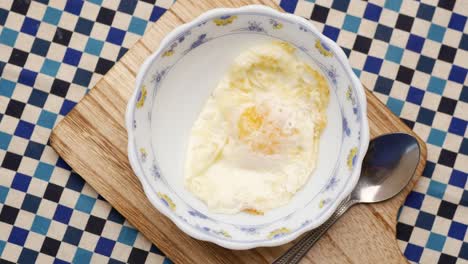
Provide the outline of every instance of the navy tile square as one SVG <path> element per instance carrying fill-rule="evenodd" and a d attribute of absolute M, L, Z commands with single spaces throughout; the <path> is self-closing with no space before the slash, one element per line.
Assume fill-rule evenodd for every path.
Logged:
<path fill-rule="evenodd" d="M 21 120 L 20 120 L 17 126 L 14 134 L 17 136 L 22 137 L 26 139 L 29 139 L 31 136 L 33 132 L 35 125 L 28 122 Z"/>
<path fill-rule="evenodd" d="M 66 170 L 72 170 L 72 168 L 61 158 L 59 156 L 55 165 L 58 167 L 62 168 Z"/>
<path fill-rule="evenodd" d="M 40 38 L 35 38 L 31 49 L 31 52 L 38 55 L 43 56 L 45 57 L 47 54 L 50 46 L 50 42 L 42 39 Z"/>
<path fill-rule="evenodd" d="M 368 56 L 365 63 L 364 68 L 365 71 L 377 74 L 379 74 L 383 61 L 382 59 L 376 57 L 370 56 Z"/>
<path fill-rule="evenodd" d="M 20 73 L 20 75 L 18 79 L 18 82 L 24 84 L 28 86 L 34 86 L 35 81 L 38 73 L 28 70 L 23 68 Z"/>
<path fill-rule="evenodd" d="M 464 190 L 460 201 L 460 205 L 467 206 L 468 206 L 468 191 L 466 190 Z"/>
<path fill-rule="evenodd" d="M 397 229 L 396 236 L 398 240 L 407 241 L 407 242 L 409 241 L 414 228 L 413 226 L 398 222 L 397 224 L 396 231 Z"/>
<path fill-rule="evenodd" d="M 432 125 L 435 114 L 435 112 L 429 109 L 422 107 L 421 107 L 418 114 L 417 119 L 416 121 L 427 125 L 430 126 Z"/>
<path fill-rule="evenodd" d="M 454 221 L 453 221 L 450 226 L 448 234 L 448 236 L 463 241 L 465 234 L 467 230 L 467 225 Z"/>
<path fill-rule="evenodd" d="M 435 63 L 436 60 L 432 58 L 422 55 L 421 55 L 418 61 L 416 68 L 419 71 L 424 72 L 430 74 L 432 71 L 434 67 Z"/>
<path fill-rule="evenodd" d="M 133 15 L 134 12 L 137 4 L 139 2 L 136 0 L 127 0 L 125 1 L 121 1 L 118 7 L 118 11 L 123 12 L 128 14 Z"/>
<path fill-rule="evenodd" d="M 81 239 L 83 232 L 83 231 L 74 227 L 70 226 L 68 226 L 63 238 L 63 241 L 70 244 L 77 246 L 79 243 Z"/>
<path fill-rule="evenodd" d="M 435 169 L 435 163 L 431 162 L 432 161 L 427 161 L 426 164 L 426 166 L 424 170 L 422 175 L 426 177 L 431 178 Z"/>
<path fill-rule="evenodd" d="M 453 256 L 443 253 L 439 256 L 438 263 L 443 264 L 456 264 L 457 262 L 457 258 Z"/>
<path fill-rule="evenodd" d="M 38 252 L 35 251 L 27 248 L 23 248 L 19 257 L 18 262 L 19 263 L 35 263 L 36 260 L 38 255 Z"/>
<path fill-rule="evenodd" d="M 78 68 L 76 72 L 72 81 L 73 83 L 81 85 L 85 87 L 87 87 L 89 84 L 91 80 L 93 73 L 89 71 L 79 68 Z"/>
<path fill-rule="evenodd" d="M 67 0 L 67 2 L 64 9 L 67 12 L 71 13 L 75 15 L 79 15 L 80 13 L 84 2 L 82 1 L 71 0 Z"/>
<path fill-rule="evenodd" d="M 450 115 L 453 115 L 454 112 L 457 104 L 457 101 L 453 99 L 446 97 L 442 97 L 439 104 L 438 111 L 441 112 L 446 113 Z"/>
<path fill-rule="evenodd" d="M 295 10 L 298 0 L 292 0 L 288 1 L 282 1 L 280 2 L 280 6 L 287 12 L 291 13 Z"/>
<path fill-rule="evenodd" d="M 452 219 L 456 211 L 457 207 L 457 205 L 450 202 L 448 202 L 444 200 L 442 200 L 439 207 L 437 214 L 439 216 L 444 217 L 450 219 Z"/>
<path fill-rule="evenodd" d="M 126 48 L 122 47 L 119 51 L 119 53 L 117 57 L 117 60 L 121 60 L 120 59 L 124 54 L 125 56 L 125 53 L 129 50 Z"/>
<path fill-rule="evenodd" d="M 450 123 L 448 131 L 452 133 L 456 134 L 460 136 L 464 136 L 466 130 L 468 125 L 468 121 L 462 119 L 456 118 L 458 117 L 453 117 Z"/>
<path fill-rule="evenodd" d="M 94 71 L 94 72 L 105 75 L 112 67 L 115 63 L 114 61 L 108 60 L 103 58 L 99 58 L 98 63 L 97 61 L 96 67 Z"/>
<path fill-rule="evenodd" d="M 456 1 L 454 0 L 439 0 L 437 6 L 451 11 L 451 9 L 452 11 Z"/>
<path fill-rule="evenodd" d="M 456 65 L 452 65 L 452 68 L 449 75 L 449 80 L 462 84 L 463 84 L 467 75 L 468 70 L 466 69 Z"/>
<path fill-rule="evenodd" d="M 53 219 L 64 224 L 68 224 L 70 220 L 73 210 L 70 208 L 59 204 L 57 207 L 57 208 L 53 217 Z"/>
<path fill-rule="evenodd" d="M 73 32 L 65 29 L 63 28 L 57 27 L 56 31 L 53 38 L 53 42 L 66 46 L 68 46 L 70 42 Z"/>
<path fill-rule="evenodd" d="M 42 91 L 35 89 L 33 89 L 27 103 L 38 107 L 41 108 L 43 107 L 47 99 L 48 95 L 48 94 Z"/>
<path fill-rule="evenodd" d="M 166 10 L 156 5 L 153 8 L 153 9 L 150 16 L 150 21 L 154 22 L 155 21 L 159 19 L 165 12 Z"/>
<path fill-rule="evenodd" d="M 414 18 L 403 14 L 399 14 L 397 19 L 395 27 L 404 31 L 410 32 L 413 24 L 414 22 Z"/>
<path fill-rule="evenodd" d="M 421 3 L 420 2 L 419 7 L 416 16 L 419 18 L 429 21 L 431 21 L 433 17 L 435 11 L 435 7 L 427 4 Z"/>
<path fill-rule="evenodd" d="M 95 252 L 106 256 L 110 256 L 114 247 L 116 242 L 112 240 L 108 239 L 104 237 L 100 237 L 96 246 L 95 251 Z"/>
<path fill-rule="evenodd" d="M 118 211 L 113 208 L 112 208 L 107 218 L 108 220 L 121 224 L 123 224 L 125 220 L 124 218 Z"/>
<path fill-rule="evenodd" d="M 83 188 L 85 183 L 81 176 L 73 172 L 72 172 L 66 184 L 66 188 L 74 190 L 80 193 Z"/>
<path fill-rule="evenodd" d="M 446 149 L 442 149 L 439 156 L 438 163 L 444 165 L 448 167 L 452 167 L 454 166 L 457 154 L 457 153 L 450 151 Z"/>
<path fill-rule="evenodd" d="M 451 63 L 453 63 L 457 52 L 457 49 L 446 45 L 442 45 L 439 51 L 438 58 L 438 59 Z"/>
<path fill-rule="evenodd" d="M 464 138 L 462 141 L 462 143 L 460 147 L 459 152 L 465 155 L 468 155 L 468 138 Z"/>
<path fill-rule="evenodd" d="M 19 211 L 19 209 L 12 207 L 8 205 L 3 205 L 3 207 L 1 211 L 0 212 L 0 221 L 11 225 L 15 225 L 14 224 L 17 218 Z"/>
<path fill-rule="evenodd" d="M 76 25 L 74 31 L 89 36 L 91 32 L 94 25 L 94 22 L 85 18 L 81 17 L 78 20 Z"/>
<path fill-rule="evenodd" d="M 60 110 L 60 114 L 64 116 L 68 114 L 73 108 L 76 104 L 75 102 L 69 100 L 65 100 Z"/>
<path fill-rule="evenodd" d="M 460 96 L 460 98 L 459 99 L 464 102 L 468 102 L 468 86 L 463 86 Z"/>
<path fill-rule="evenodd" d="M 468 260 L 468 242 L 464 242 L 460 250 L 458 257 L 463 259 Z"/>
<path fill-rule="evenodd" d="M 460 48 L 464 50 L 468 50 L 468 34 L 463 34 L 460 42 L 459 47 Z"/>
<path fill-rule="evenodd" d="M 346 12 L 349 6 L 350 0 L 341 0 L 339 1 L 333 1 L 332 6 L 330 6 L 334 9 L 344 12 Z"/>
<path fill-rule="evenodd" d="M 455 186 L 462 188 L 465 188 L 466 182 L 467 182 L 468 174 L 461 171 L 457 170 L 454 169 L 451 174 L 449 181 L 449 184 Z"/>
<path fill-rule="evenodd" d="M 31 177 L 23 174 L 21 173 L 16 173 L 13 180 L 11 187 L 17 190 L 24 192 L 26 192 L 29 186 L 31 181 Z"/>
<path fill-rule="evenodd" d="M 421 52 L 425 41 L 425 39 L 421 37 L 416 35 L 410 34 L 407 44 L 406 48 L 409 50 L 419 53 Z"/>
<path fill-rule="evenodd" d="M 8 239 L 8 242 L 21 246 L 24 246 L 24 244 L 26 240 L 29 233 L 27 230 L 14 226 L 12 230 Z"/>
<path fill-rule="evenodd" d="M 329 10 L 329 8 L 316 4 L 314 7 L 314 8 L 310 17 L 312 20 L 320 22 L 325 24 L 328 16 Z"/>
<path fill-rule="evenodd" d="M 374 91 L 387 95 L 389 95 L 390 92 L 394 81 L 388 78 L 381 76 L 380 75 L 377 79 L 374 89 Z"/>
<path fill-rule="evenodd" d="M 5 25 L 5 23 L 7 19 L 9 12 L 7 10 L 0 8 L 0 24 L 1 26 Z"/>
<path fill-rule="evenodd" d="M 323 32 L 326 36 L 335 41 L 339 38 L 338 37 L 340 30 L 337 28 L 331 26 L 325 25 Z"/>
<path fill-rule="evenodd" d="M 67 48 L 63 60 L 63 62 L 71 65 L 76 66 L 79 64 L 82 54 L 83 53 L 79 51 L 71 48 Z"/>
<path fill-rule="evenodd" d="M 113 10 L 103 7 L 101 7 L 101 8 L 96 19 L 97 22 L 111 26 L 116 12 Z"/>
<path fill-rule="evenodd" d="M 382 7 L 379 6 L 371 3 L 368 3 L 364 13 L 364 18 L 377 22 L 379 19 L 382 11 Z"/>
<path fill-rule="evenodd" d="M 57 78 L 53 81 L 50 93 L 61 97 L 66 97 L 67 94 L 70 86 L 70 83 Z"/>
<path fill-rule="evenodd" d="M 23 24 L 21 28 L 21 32 L 34 36 L 36 36 L 40 23 L 40 21 L 27 17 L 24 18 Z"/>
<path fill-rule="evenodd" d="M 431 230 L 435 220 L 435 216 L 431 214 L 421 211 L 420 211 L 417 218 L 416 222 L 416 226 L 427 230 Z"/>
<path fill-rule="evenodd" d="M 22 156 L 11 152 L 6 152 L 3 161 L 1 165 L 1 167 L 15 171 L 18 169 L 22 159 Z"/>
<path fill-rule="evenodd" d="M 376 39 L 377 39 L 381 40 L 385 42 L 389 42 L 390 40 L 392 35 L 393 29 L 384 25 L 380 24 L 378 24 L 374 37 Z"/>
<path fill-rule="evenodd" d="M 111 27 L 107 36 L 106 41 L 120 46 L 121 45 L 122 45 L 125 35 L 125 31 L 121 30 L 120 29 Z"/>
<path fill-rule="evenodd" d="M 359 35 L 356 38 L 356 39 L 353 46 L 353 50 L 355 50 L 366 54 L 367 55 L 370 49 L 370 47 L 372 43 L 372 39 Z"/>
<path fill-rule="evenodd" d="M 30 194 L 26 194 L 26 195 L 21 206 L 21 209 L 35 214 L 37 211 L 39 207 L 41 200 L 42 199 L 38 197 Z"/>
<path fill-rule="evenodd" d="M 415 262 L 419 262 L 420 259 L 424 248 L 410 243 L 407 244 L 404 254 L 405 255 L 407 259 Z"/>
<path fill-rule="evenodd" d="M 64 189 L 64 188 L 58 185 L 51 183 L 50 182 L 47 186 L 43 197 L 46 199 L 54 202 L 57 203 L 59 202 Z"/>
<path fill-rule="evenodd" d="M 25 151 L 25 156 L 35 159 L 40 160 L 41 157 L 45 147 L 44 145 L 33 141 L 29 141 L 28 144 L 28 145 Z"/>
<path fill-rule="evenodd" d="M 424 97 L 425 92 L 422 90 L 411 86 L 409 89 L 406 100 L 415 104 L 419 105 L 421 104 Z"/>
<path fill-rule="evenodd" d="M 53 264 L 69 264 L 69 262 L 62 260 L 58 258 L 55 258 Z"/>
<path fill-rule="evenodd" d="M 104 219 L 90 215 L 90 216 L 86 225 L 85 229 L 86 231 L 97 235 L 100 236 L 102 232 L 106 222 Z"/>
<path fill-rule="evenodd" d="M 46 237 L 44 241 L 40 250 L 40 252 L 54 257 L 56 256 L 58 251 L 60 247 L 61 242 L 52 238 L 48 237 Z"/>
<path fill-rule="evenodd" d="M 424 194 L 414 191 L 412 191 L 408 196 L 405 202 L 405 205 L 416 209 L 420 209 L 425 196 Z"/>
<path fill-rule="evenodd" d="M 147 251 L 144 251 L 135 247 L 132 250 L 128 259 L 128 263 L 145 263 L 148 253 Z"/>
<path fill-rule="evenodd" d="M 18 118 L 21 118 L 23 112 L 25 107 L 25 104 L 19 101 L 12 99 L 11 99 L 8 104 L 6 109 L 5 114 Z"/>
<path fill-rule="evenodd" d="M 24 15 L 28 14 L 27 13 L 31 2 L 29 1 L 13 1 L 13 2 L 10 8 L 11 8 L 11 11 Z"/>
<path fill-rule="evenodd" d="M 26 62 L 28 57 L 28 53 L 18 49 L 14 48 L 13 49 L 13 50 L 8 61 L 8 63 L 16 65 L 20 67 L 22 67 L 24 66 Z"/>
<path fill-rule="evenodd" d="M 125 264 L 125 262 L 122 262 L 112 258 L 110 258 L 108 264 Z"/>

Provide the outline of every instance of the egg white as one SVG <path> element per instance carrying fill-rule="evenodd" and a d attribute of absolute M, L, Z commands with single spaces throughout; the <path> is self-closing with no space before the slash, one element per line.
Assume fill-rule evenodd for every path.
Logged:
<path fill-rule="evenodd" d="M 242 211 L 261 213 L 286 204 L 301 187 L 305 184 L 316 165 L 319 137 L 326 124 L 326 110 L 329 99 L 329 91 L 328 84 L 323 76 L 296 56 L 294 47 L 284 42 L 272 42 L 256 46 L 240 54 L 208 99 L 192 128 L 185 163 L 185 187 L 205 203 L 212 212 L 232 214 Z"/>

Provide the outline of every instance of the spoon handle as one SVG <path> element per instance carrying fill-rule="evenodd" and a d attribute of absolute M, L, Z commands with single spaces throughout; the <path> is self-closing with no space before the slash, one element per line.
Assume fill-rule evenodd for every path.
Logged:
<path fill-rule="evenodd" d="M 281 256 L 274 261 L 273 264 L 297 264 L 319 239 L 350 207 L 356 203 L 357 201 L 350 199 L 350 195 L 340 203 L 335 211 L 329 219 L 321 225 L 307 234 L 287 251 Z"/>

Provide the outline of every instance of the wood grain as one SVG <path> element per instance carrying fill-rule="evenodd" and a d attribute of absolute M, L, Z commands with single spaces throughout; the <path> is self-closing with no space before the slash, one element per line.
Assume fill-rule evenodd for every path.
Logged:
<path fill-rule="evenodd" d="M 169 11 L 165 13 L 143 37 L 99 82 L 90 92 L 53 130 L 50 143 L 63 159 L 140 231 L 176 263 L 263 263 L 270 262 L 284 252 L 292 243 L 278 247 L 241 251 L 231 251 L 209 243 L 193 239 L 181 232 L 170 220 L 158 213 L 146 198 L 139 182 L 130 167 L 127 157 L 127 136 L 124 124 L 124 114 L 127 102 L 134 88 L 135 76 L 144 59 L 156 50 L 161 39 L 176 26 L 190 21 L 201 13 L 216 7 L 234 7 L 255 3 L 264 4 L 279 9 L 274 0 L 215 0 L 178 0 Z M 396 197 L 380 204 L 355 206 L 339 220 L 307 255 L 302 263 L 379 263 L 383 260 L 387 263 L 401 263 L 406 261 L 398 249 L 395 238 L 396 217 L 398 209 L 413 186 L 425 165 L 426 149 L 425 144 L 418 137 L 422 150 L 422 158 L 417 169 L 416 175 L 406 189 Z M 370 123 L 371 136 L 400 131 L 413 134 L 411 130 L 407 127 L 395 116 L 370 92 L 366 91 L 368 103 L 368 115 Z"/>

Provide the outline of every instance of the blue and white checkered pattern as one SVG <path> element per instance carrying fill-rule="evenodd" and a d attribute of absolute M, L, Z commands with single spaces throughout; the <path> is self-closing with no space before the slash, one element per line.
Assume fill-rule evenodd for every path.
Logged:
<path fill-rule="evenodd" d="M 157 20 L 171 4 L 172 0 L 118 1 L 88 0 L 47 0 L 25 1 L 2 0 L 0 5 L 0 258 L 5 261 L 25 263 L 40 262 L 68 263 L 107 262 L 117 263 L 170 262 L 159 250 L 130 225 L 53 151 L 47 143 L 51 130 L 141 36 L 153 21 Z M 356 0 L 312 1 L 283 0 L 279 3 L 286 11 L 308 18 L 323 32 L 341 46 L 350 59 L 353 69 L 367 87 L 424 140 L 428 143 L 428 163 L 422 177 L 402 208 L 397 229 L 398 242 L 405 256 L 412 262 L 433 263 L 468 263 L 468 129 L 468 65 L 467 2 L 450 0 L 428 1 L 376 0 L 369 3 Z"/>

